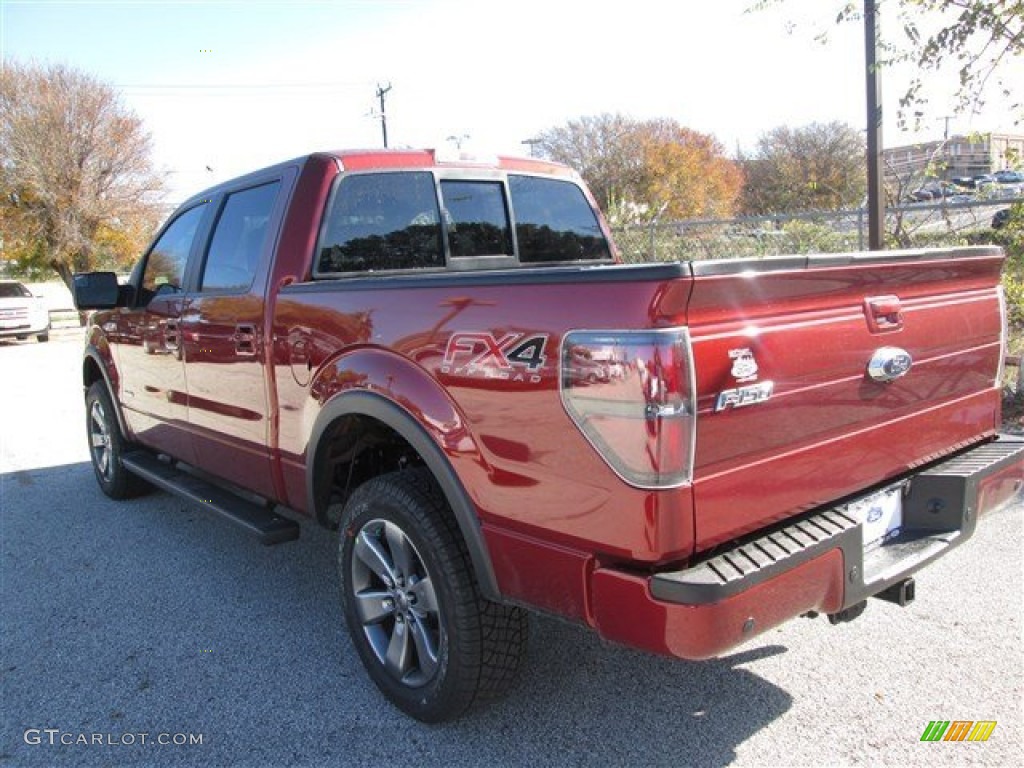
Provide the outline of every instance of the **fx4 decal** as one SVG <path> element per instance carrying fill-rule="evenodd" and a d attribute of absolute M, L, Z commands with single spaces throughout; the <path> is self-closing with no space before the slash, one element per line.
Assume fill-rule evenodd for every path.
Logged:
<path fill-rule="evenodd" d="M 546 350 L 548 339 L 548 334 L 527 335 L 522 333 L 508 333 L 499 339 L 489 332 L 455 332 L 449 339 L 441 369 L 441 373 L 464 376 L 534 383 L 542 381 L 539 372 L 547 360 Z"/>

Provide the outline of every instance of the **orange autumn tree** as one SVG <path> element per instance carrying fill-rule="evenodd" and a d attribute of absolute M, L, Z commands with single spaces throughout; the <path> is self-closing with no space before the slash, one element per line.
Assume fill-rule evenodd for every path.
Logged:
<path fill-rule="evenodd" d="M 661 218 L 676 219 L 703 218 L 724 218 L 734 214 L 743 186 L 743 175 L 739 166 L 725 155 L 722 145 L 712 136 L 681 126 L 674 121 L 663 120 L 644 123 L 640 127 L 640 143 L 643 159 L 638 188 L 639 197 L 653 210 L 660 212 Z"/>

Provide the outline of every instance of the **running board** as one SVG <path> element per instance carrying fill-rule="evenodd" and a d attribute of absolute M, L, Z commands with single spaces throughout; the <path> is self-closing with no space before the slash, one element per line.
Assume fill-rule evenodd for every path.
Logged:
<path fill-rule="evenodd" d="M 299 538 L 300 526 L 294 521 L 276 514 L 269 508 L 246 500 L 232 492 L 160 460 L 154 455 L 141 451 L 137 451 L 122 456 L 122 462 L 126 469 L 164 490 L 199 504 L 219 514 L 253 534 L 266 546 L 293 540 Z"/>

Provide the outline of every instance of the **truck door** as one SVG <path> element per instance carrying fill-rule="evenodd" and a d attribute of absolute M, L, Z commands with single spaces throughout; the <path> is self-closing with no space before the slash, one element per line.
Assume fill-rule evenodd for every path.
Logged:
<path fill-rule="evenodd" d="M 195 460 L 189 431 L 180 321 L 186 301 L 184 286 L 186 267 L 208 208 L 204 202 L 186 210 L 169 223 L 145 257 L 135 285 L 136 295 L 134 306 L 118 312 L 116 333 L 112 335 L 121 375 L 120 394 L 126 421 L 140 443 L 190 463 Z"/>
<path fill-rule="evenodd" d="M 181 320 L 191 430 L 198 466 L 218 476 L 270 498 L 275 496 L 269 449 L 271 421 L 265 372 L 264 290 L 279 217 L 281 178 L 230 192 L 217 201 L 220 208 L 198 270 L 196 286 Z"/>

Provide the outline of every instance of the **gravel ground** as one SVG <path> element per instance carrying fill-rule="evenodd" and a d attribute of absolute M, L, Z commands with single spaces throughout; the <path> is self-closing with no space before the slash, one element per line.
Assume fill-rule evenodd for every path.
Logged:
<path fill-rule="evenodd" d="M 1022 504 L 984 518 L 975 539 L 917 576 L 917 601 L 905 609 L 874 600 L 861 620 L 834 628 L 823 619 L 793 621 L 722 659 L 696 664 L 659 658 L 607 645 L 586 630 L 541 617 L 533 619 L 530 659 L 522 679 L 506 699 L 453 725 L 431 728 L 407 719 L 388 706 L 365 677 L 344 631 L 335 594 L 333 535 L 306 525 L 300 540 L 268 549 L 201 510 L 160 492 L 128 503 L 113 503 L 99 492 L 87 461 L 78 373 L 79 340 L 74 333 L 45 345 L 0 343 L 0 765 L 80 766 L 121 765 L 269 766 L 383 765 L 396 766 L 621 766 L 1019 765 L 1024 751 L 1024 647 L 1022 632 Z M 935 720 L 996 720 L 991 739 L 982 743 L 921 743 L 920 734 Z"/>

